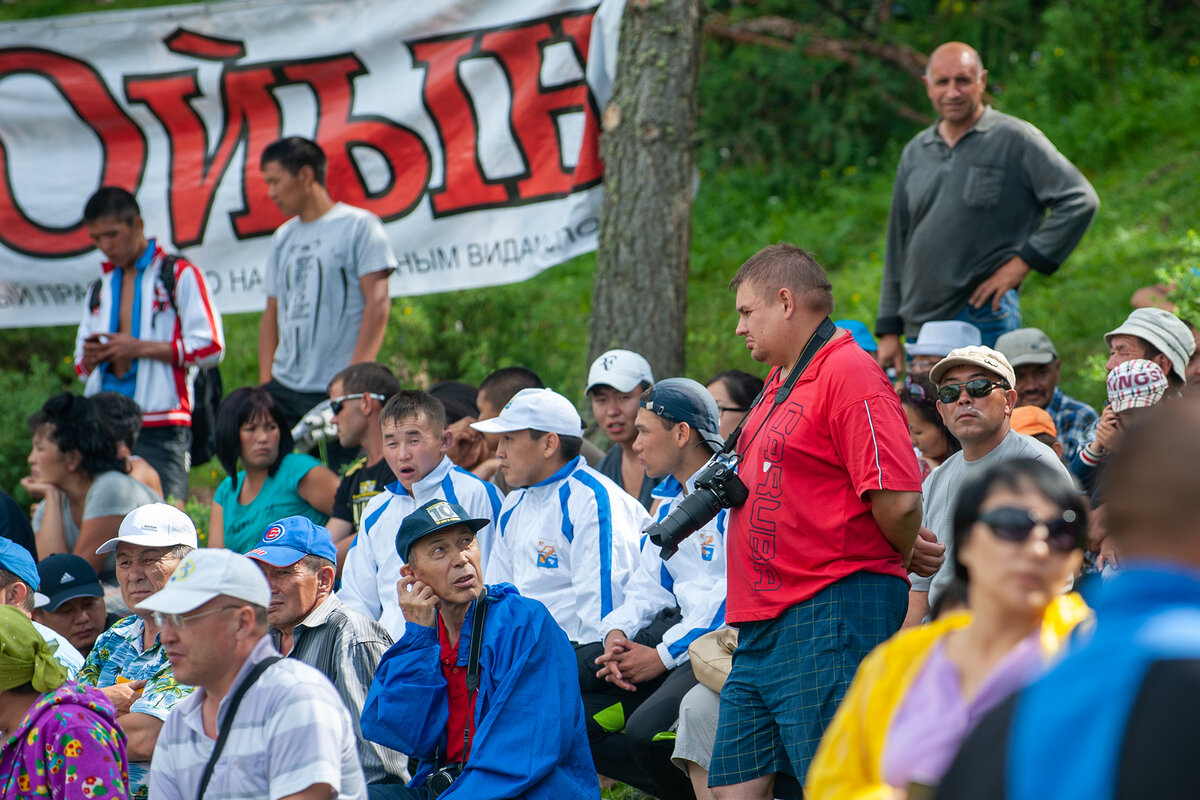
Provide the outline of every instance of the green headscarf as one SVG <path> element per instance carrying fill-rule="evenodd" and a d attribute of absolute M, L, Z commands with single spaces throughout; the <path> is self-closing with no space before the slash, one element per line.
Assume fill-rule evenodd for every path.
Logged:
<path fill-rule="evenodd" d="M 7 605 L 0 605 L 0 691 L 9 691 L 30 682 L 38 693 L 50 692 L 60 687 L 67 680 L 67 670 L 53 657 L 58 644 L 52 647 L 34 627 L 31 621 L 18 608 Z"/>

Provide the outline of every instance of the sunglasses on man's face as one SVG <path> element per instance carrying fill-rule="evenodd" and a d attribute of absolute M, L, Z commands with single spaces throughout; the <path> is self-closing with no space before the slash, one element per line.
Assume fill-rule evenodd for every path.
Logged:
<path fill-rule="evenodd" d="M 938 398 L 944 404 L 951 404 L 956 402 L 960 395 L 961 391 L 965 389 L 969 397 L 976 398 L 982 398 L 987 396 L 996 388 L 1008 389 L 1007 385 L 1003 382 L 991 381 L 984 378 L 980 378 L 960 383 L 943 385 L 938 390 Z"/>
<path fill-rule="evenodd" d="M 1042 525 L 1047 528 L 1047 543 L 1050 549 L 1058 553 L 1067 553 L 1082 547 L 1086 533 L 1086 524 L 1073 511 L 1067 510 L 1057 519 L 1045 520 L 1027 509 L 1015 507 L 1000 507 L 982 513 L 978 516 L 978 520 L 989 527 L 996 538 L 1017 544 L 1026 541 L 1037 526 Z"/>
<path fill-rule="evenodd" d="M 380 394 L 373 393 L 355 393 L 335 398 L 330 400 L 330 407 L 334 415 L 340 415 L 346 402 L 351 400 L 360 399 L 364 397 L 372 397 L 384 403 L 388 398 Z"/>

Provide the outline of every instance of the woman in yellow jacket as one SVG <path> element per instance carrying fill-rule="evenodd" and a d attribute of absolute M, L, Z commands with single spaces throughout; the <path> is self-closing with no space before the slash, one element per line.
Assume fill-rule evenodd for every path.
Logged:
<path fill-rule="evenodd" d="M 1078 595 L 1060 593 L 1080 565 L 1086 533 L 1086 512 L 1070 479 L 1044 464 L 1030 460 L 1015 460 L 992 466 L 964 484 L 953 520 L 955 574 L 967 583 L 968 611 L 901 633 L 879 646 L 864 660 L 819 747 L 807 777 L 806 796 L 810 800 L 904 800 L 915 787 L 937 785 L 962 740 L 985 712 L 1037 675 L 1058 650 L 1072 629 L 1091 614 Z"/>

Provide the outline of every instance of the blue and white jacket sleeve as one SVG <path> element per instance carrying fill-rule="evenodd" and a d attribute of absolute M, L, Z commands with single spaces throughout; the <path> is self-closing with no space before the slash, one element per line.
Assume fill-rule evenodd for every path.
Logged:
<path fill-rule="evenodd" d="M 625 597 L 623 603 L 611 613 L 605 616 L 601 625 L 605 636 L 613 630 L 622 630 L 629 639 L 649 624 L 660 610 L 677 607 L 678 602 L 671 589 L 673 581 L 660 554 L 660 549 L 644 535 L 638 565 L 624 589 Z"/>
<path fill-rule="evenodd" d="M 383 655 L 363 706 L 361 725 L 362 735 L 369 740 L 424 761 L 432 759 L 442 740 L 448 721 L 448 699 L 446 682 L 441 670 L 439 641 L 436 628 L 406 622 L 403 636 Z"/>
<path fill-rule="evenodd" d="M 570 542 L 571 580 L 576 602 L 578 643 L 602 641 L 609 629 L 603 629 L 602 620 L 624 602 L 626 585 L 637 564 L 640 529 L 635 530 L 625 514 L 607 504 L 609 498 L 603 493 L 599 504 L 593 496 L 581 492 L 571 497 L 563 521 L 563 533 Z"/>

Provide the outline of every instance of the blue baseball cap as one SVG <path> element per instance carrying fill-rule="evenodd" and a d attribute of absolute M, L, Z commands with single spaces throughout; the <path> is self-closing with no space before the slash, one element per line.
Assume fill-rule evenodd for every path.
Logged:
<path fill-rule="evenodd" d="M 686 378 L 669 378 L 659 382 L 650 389 L 650 398 L 640 402 L 640 406 L 672 422 L 685 422 L 700 434 L 701 438 L 716 451 L 724 445 L 719 433 L 719 410 L 710 392 L 696 381 Z"/>
<path fill-rule="evenodd" d="M 33 590 L 37 590 L 41 582 L 38 570 L 33 558 L 25 548 L 6 538 L 0 537 L 0 566 L 15 575 Z"/>
<path fill-rule="evenodd" d="M 437 498 L 423 504 L 403 520 L 396 538 L 396 551 L 407 563 L 412 545 L 422 538 L 443 529 L 458 525 L 463 525 L 476 532 L 490 524 L 491 519 L 470 518 L 468 512 L 458 504 Z"/>
<path fill-rule="evenodd" d="M 246 553 L 246 557 L 278 567 L 290 566 L 308 555 L 314 555 L 336 563 L 337 553 L 328 529 L 303 516 L 291 516 L 272 523 L 267 527 L 256 546 Z"/>
<path fill-rule="evenodd" d="M 848 319 L 845 319 L 834 322 L 837 327 L 847 330 L 851 335 L 855 342 L 865 351 L 873 353 L 877 351 L 877 343 L 866 324 L 858 320 Z"/>

